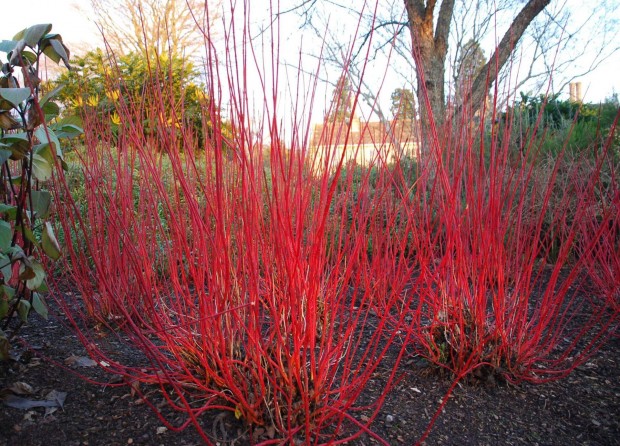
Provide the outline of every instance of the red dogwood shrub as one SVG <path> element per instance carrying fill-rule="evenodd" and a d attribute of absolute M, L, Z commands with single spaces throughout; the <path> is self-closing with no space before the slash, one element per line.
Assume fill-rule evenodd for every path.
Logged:
<path fill-rule="evenodd" d="M 71 315 L 90 354 L 129 382 L 157 383 L 171 406 L 189 416 L 181 428 L 192 422 L 207 441 L 211 441 L 200 425 L 200 415 L 210 409 L 227 410 L 248 424 L 253 441 L 264 444 L 299 441 L 313 444 L 342 442 L 367 431 L 398 368 L 376 400 L 361 402 L 360 395 L 393 344 L 397 329 L 374 311 L 374 303 L 385 290 L 370 285 L 367 268 L 383 268 L 368 259 L 371 234 L 361 228 L 379 212 L 368 208 L 366 198 L 371 193 L 368 181 L 353 185 L 344 157 L 328 149 L 336 132 L 350 132 L 350 123 L 329 122 L 324 129 L 325 150 L 310 152 L 308 146 L 309 115 L 290 117 L 294 137 L 286 139 L 274 111 L 279 101 L 277 80 L 256 114 L 251 116 L 245 76 L 250 59 L 238 44 L 252 46 L 246 29 L 240 35 L 226 34 L 226 72 L 219 72 L 213 53 L 207 59 L 207 97 L 204 107 L 204 140 L 198 140 L 192 128 L 184 124 L 182 104 L 171 104 L 166 85 L 156 81 L 146 85 L 142 103 L 119 99 L 115 107 L 120 123 L 113 132 L 109 116 L 86 113 L 84 117 L 85 150 L 78 162 L 84 177 L 85 198 L 82 204 L 72 201 L 61 176 L 56 187 L 57 199 L 71 203 L 71 211 L 60 217 L 67 245 L 67 267 L 80 291 L 83 307 L 60 294 L 59 299 Z M 80 321 L 79 314 L 120 333 L 115 342 L 127 342 L 141 353 L 142 363 L 131 366 L 116 355 L 114 344 L 106 342 Z M 229 124 L 220 119 L 221 89 L 229 92 L 232 111 Z M 389 356 L 395 365 L 400 358 L 398 349 Z M 277 66 L 278 55 L 274 41 L 273 64 Z M 381 272 L 382 282 L 397 283 Z M 115 83 L 114 66 L 109 81 Z M 347 212 L 348 218 L 333 218 Z M 387 254 L 385 262 L 396 262 Z M 399 303 L 395 298 L 386 307 Z M 399 295 L 398 286 L 390 294 Z"/>

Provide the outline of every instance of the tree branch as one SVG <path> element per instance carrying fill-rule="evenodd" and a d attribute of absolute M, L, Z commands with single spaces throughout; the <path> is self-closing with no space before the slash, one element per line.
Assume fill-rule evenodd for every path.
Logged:
<path fill-rule="evenodd" d="M 543 11 L 549 4 L 551 0 L 529 0 L 516 17 L 511 24 L 509 28 L 502 38 L 494 53 L 475 79 L 470 93 L 466 98 L 466 102 L 472 102 L 474 105 L 481 104 L 487 94 L 488 88 L 497 78 L 499 72 L 509 58 L 518 42 L 529 25 L 539 13 Z"/>
<path fill-rule="evenodd" d="M 434 38 L 435 48 L 440 49 L 444 54 L 447 50 L 447 43 L 454 10 L 455 0 L 443 0 L 441 4 L 437 20 L 437 24 Z"/>
<path fill-rule="evenodd" d="M 395 37 L 401 34 L 403 30 L 409 27 L 409 21 L 403 21 L 391 20 L 389 21 L 382 22 L 375 26 L 369 31 L 362 36 L 362 41 L 360 44 L 358 49 L 352 59 L 355 60 L 362 51 L 364 47 L 373 33 L 385 27 L 394 25 L 398 26 L 397 31 L 391 35 L 389 39 L 384 44 L 380 46 L 380 48 L 392 42 Z M 375 53 L 379 50 L 376 50 L 375 52 Z"/>

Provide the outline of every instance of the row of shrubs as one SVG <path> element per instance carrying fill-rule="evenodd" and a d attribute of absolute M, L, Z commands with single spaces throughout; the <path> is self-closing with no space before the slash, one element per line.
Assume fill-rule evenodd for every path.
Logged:
<path fill-rule="evenodd" d="M 180 80 L 165 76 L 140 85 L 139 96 L 109 93 L 104 112 L 94 102 L 79 110 L 84 133 L 71 156 L 61 155 L 60 142 L 27 123 L 29 109 L 55 121 L 60 110 L 29 91 L 2 92 L 4 112 L 14 115 L 29 144 L 24 152 L 13 128 L 3 130 L 5 203 L 0 247 L 12 270 L 2 268 L 5 329 L 16 312 L 25 321 L 31 307 L 46 317 L 45 292 L 69 317 L 92 358 L 140 390 L 136 383 L 157 384 L 172 408 L 186 415 L 186 422 L 176 427 L 153 405 L 165 425 L 174 430 L 193 424 L 207 443 L 211 443 L 201 417 L 209 410 L 227 410 L 249 427 L 249 441 L 264 444 L 282 443 L 333 444 L 368 434 L 387 444 L 372 432 L 372 424 L 398 375 L 411 367 L 403 359 L 416 356 L 453 377 L 453 383 L 481 379 L 541 383 L 565 376 L 617 332 L 619 317 L 620 195 L 617 183 L 617 110 L 612 122 L 574 117 L 556 121 L 555 114 L 524 99 L 496 126 L 473 128 L 467 115 L 422 138 L 416 158 L 376 159 L 367 167 L 344 163 L 327 145 L 324 151 L 311 151 L 301 136 L 287 143 L 268 99 L 250 119 L 247 92 L 246 76 L 238 77 L 230 65 L 226 74 L 207 61 L 207 102 L 199 108 L 200 119 L 186 119 L 175 92 Z M 598 127 L 587 148 L 570 152 L 566 138 L 557 152 L 544 146 L 548 134 L 571 121 Z M 47 25 L 23 33 L 36 58 L 61 48 Z M 109 91 L 126 92 L 128 83 L 113 64 L 100 82 Z M 218 110 L 220 90 L 229 91 L 238 111 L 224 124 Z M 58 271 L 44 287 L 40 251 L 60 260 Z M 48 185 L 47 197 L 62 208 L 52 215 L 32 197 L 37 186 Z M 118 341 L 142 353 L 140 364 L 126 363 L 118 354 Z M 367 389 L 380 367 L 390 371 L 379 394 L 368 396 Z M 75 121 L 56 121 L 57 133 L 77 134 Z M 228 55 L 248 71 L 247 61 L 231 41 Z M 59 279 L 70 278 L 82 299 L 64 293 Z M 302 115 L 290 119 L 296 135 L 310 127 Z M 7 173 L 15 165 L 28 175 L 15 184 Z M 449 397 L 449 390 L 432 418 L 429 429 Z M 595 290 L 590 295 L 579 292 L 586 282 Z M 102 326 L 111 330 L 113 341 L 101 336 Z M 328 141 L 332 129 L 326 124 L 322 141 Z M 332 169 L 316 168 L 324 160 Z M 45 155 L 53 146 L 57 157 Z"/>
<path fill-rule="evenodd" d="M 251 428 L 274 432 L 274 441 L 324 443 L 350 439 L 369 431 L 394 378 L 408 368 L 401 359 L 417 355 L 454 378 L 454 383 L 471 380 L 546 382 L 566 375 L 618 330 L 618 207 L 617 168 L 611 155 L 616 146 L 611 133 L 591 143 L 596 150 L 546 157 L 540 143 L 545 129 L 534 125 L 522 155 L 507 132 L 473 129 L 463 117 L 453 139 L 441 140 L 442 153 L 393 160 L 388 166 L 381 158 L 366 168 L 333 159 L 334 170 L 312 169 L 333 152 L 315 153 L 299 142 L 284 148 L 278 128 L 256 124 L 274 122 L 266 105 L 264 118 L 250 122 L 246 115 L 233 116 L 231 136 L 224 136 L 215 122 L 213 136 L 197 141 L 191 128 L 180 126 L 177 133 L 160 133 L 156 148 L 139 115 L 141 111 L 122 105 L 123 131 L 113 134 L 99 114 L 84 114 L 85 136 L 76 172 L 84 172 L 83 206 L 59 219 L 67 244 L 66 265 L 83 297 L 86 318 L 124 332 L 131 346 L 140 350 L 153 366 L 133 366 L 117 359 L 114 347 L 98 340 L 91 354 L 129 382 L 160 383 L 167 396 L 183 395 L 177 406 L 210 442 L 199 416 L 210 409 L 227 409 Z M 376 402 L 368 407 L 364 391 L 378 366 L 393 370 Z M 58 200 L 71 201 L 72 191 L 61 177 L 55 188 Z M 588 279 L 598 291 L 589 297 L 577 292 Z M 95 334 L 77 323 L 86 342 Z M 58 303 L 68 309 L 72 303 L 59 294 Z M 273 441 L 259 436 L 256 443 Z"/>

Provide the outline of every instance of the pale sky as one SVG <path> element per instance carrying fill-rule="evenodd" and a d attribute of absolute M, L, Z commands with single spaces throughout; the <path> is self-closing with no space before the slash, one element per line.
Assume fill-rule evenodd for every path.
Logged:
<path fill-rule="evenodd" d="M 89 0 L 0 0 L 3 22 L 1 39 L 9 39 L 18 31 L 28 26 L 39 23 L 52 23 L 54 32 L 61 34 L 68 47 L 75 53 L 82 53 L 90 48 L 101 46 L 101 38 L 96 26 L 92 21 L 92 10 L 89 14 Z M 593 102 L 602 100 L 614 92 L 620 93 L 620 54 L 616 54 L 612 59 L 606 61 L 595 71 L 577 80 L 582 82 L 584 92 L 588 92 L 585 99 Z M 252 7 L 256 10 L 261 8 L 261 3 L 269 4 L 269 0 L 252 0 Z M 296 4 L 296 0 L 280 0 L 281 8 L 286 9 L 286 3 Z"/>
<path fill-rule="evenodd" d="M 9 39 L 19 31 L 29 26 L 42 23 L 50 23 L 54 26 L 52 31 L 61 34 L 63 40 L 70 49 L 90 45 L 99 46 L 101 41 L 100 35 L 95 24 L 89 18 L 90 4 L 89 0 L 0 0 L 3 22 L 1 39 Z M 78 8 L 84 9 L 84 13 L 79 11 Z"/>

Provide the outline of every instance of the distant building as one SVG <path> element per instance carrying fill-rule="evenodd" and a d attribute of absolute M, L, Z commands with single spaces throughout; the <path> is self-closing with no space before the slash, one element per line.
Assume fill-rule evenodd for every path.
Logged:
<path fill-rule="evenodd" d="M 323 166 L 327 165 L 332 168 L 344 157 L 344 163 L 353 162 L 363 166 L 393 163 L 397 155 L 413 157 L 417 157 L 417 123 L 411 121 L 397 120 L 383 122 L 377 121 L 362 121 L 359 117 L 353 116 L 350 126 L 345 122 L 330 122 L 326 120 L 322 123 L 314 126 L 309 148 Z"/>
<path fill-rule="evenodd" d="M 581 102 L 583 101 L 582 90 L 582 83 L 580 82 L 571 82 L 569 85 L 569 100 L 572 102 Z"/>

